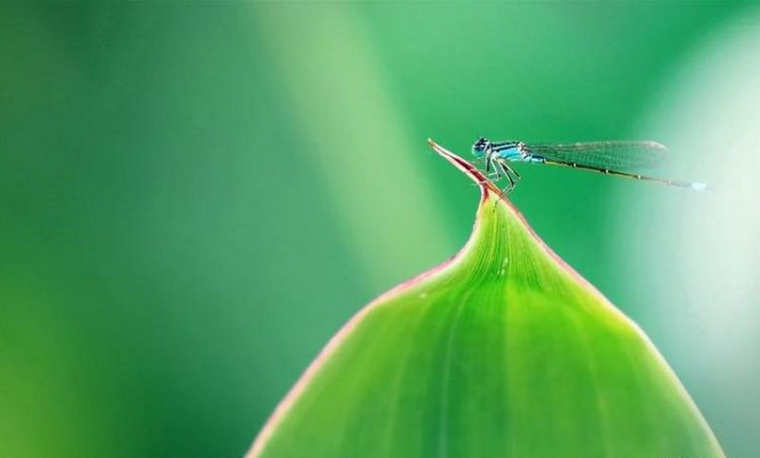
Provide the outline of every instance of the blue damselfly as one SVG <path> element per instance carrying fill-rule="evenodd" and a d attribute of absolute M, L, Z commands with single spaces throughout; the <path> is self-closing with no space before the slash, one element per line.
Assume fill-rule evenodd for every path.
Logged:
<path fill-rule="evenodd" d="M 482 136 L 473 144 L 472 151 L 475 156 L 484 159 L 486 172 L 496 179 L 506 178 L 509 182 L 504 191 L 508 193 L 514 188 L 521 176 L 507 163 L 512 162 L 522 162 L 553 165 L 575 168 L 640 180 L 644 180 L 701 191 L 708 188 L 704 183 L 675 180 L 640 174 L 637 170 L 654 168 L 663 161 L 664 152 L 668 149 L 663 145 L 653 141 L 601 141 L 570 143 L 527 143 L 520 141 L 512 141 L 492 142 Z"/>

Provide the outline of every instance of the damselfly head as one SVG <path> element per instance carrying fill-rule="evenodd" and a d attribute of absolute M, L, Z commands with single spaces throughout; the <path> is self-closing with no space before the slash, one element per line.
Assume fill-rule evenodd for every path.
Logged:
<path fill-rule="evenodd" d="M 484 156 L 484 155 L 490 146 L 491 145 L 490 141 L 483 137 L 481 137 L 472 145 L 472 151 L 473 155 L 479 158 Z"/>

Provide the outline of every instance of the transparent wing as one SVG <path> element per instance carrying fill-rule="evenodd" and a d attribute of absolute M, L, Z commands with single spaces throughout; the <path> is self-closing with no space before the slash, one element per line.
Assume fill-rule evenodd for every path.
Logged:
<path fill-rule="evenodd" d="M 596 141 L 594 142 L 566 143 L 542 143 L 528 144 L 527 146 L 531 153 L 552 160 L 602 169 L 619 170 L 651 169 L 656 167 L 664 160 L 667 149 L 664 145 L 653 141 Z"/>

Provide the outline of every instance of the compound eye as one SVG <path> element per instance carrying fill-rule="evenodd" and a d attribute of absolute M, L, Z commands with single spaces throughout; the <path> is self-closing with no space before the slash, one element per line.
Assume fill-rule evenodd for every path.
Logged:
<path fill-rule="evenodd" d="M 482 156 L 486 143 L 486 139 L 481 137 L 473 144 L 472 149 L 473 154 L 477 156 Z"/>
<path fill-rule="evenodd" d="M 477 140 L 473 146 L 473 150 L 481 151 L 485 149 L 488 140 L 483 137 L 482 137 Z"/>

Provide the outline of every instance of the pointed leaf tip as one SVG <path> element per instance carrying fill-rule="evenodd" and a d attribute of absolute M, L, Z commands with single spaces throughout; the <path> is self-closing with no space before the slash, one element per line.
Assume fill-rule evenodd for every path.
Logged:
<path fill-rule="evenodd" d="M 475 182 L 480 188 L 483 199 L 486 199 L 491 192 L 505 200 L 509 200 L 507 198 L 498 187 L 475 166 L 468 161 L 446 149 L 438 144 L 432 139 L 427 139 L 431 148 Z"/>

